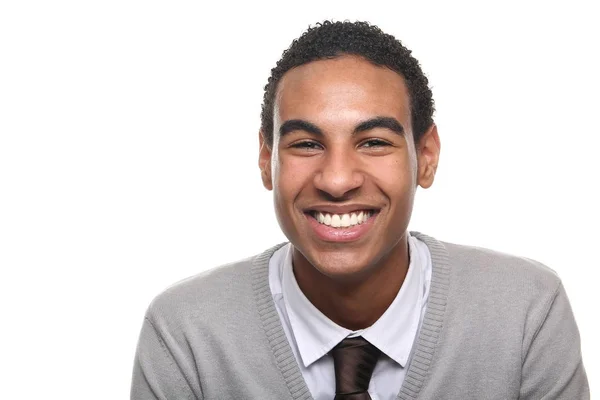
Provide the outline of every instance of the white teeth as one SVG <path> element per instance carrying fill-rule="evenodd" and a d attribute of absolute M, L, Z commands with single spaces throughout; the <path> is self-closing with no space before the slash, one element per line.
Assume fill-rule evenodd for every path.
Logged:
<path fill-rule="evenodd" d="M 314 216 L 319 223 L 338 228 L 341 227 L 345 228 L 357 225 L 366 222 L 371 215 L 371 212 L 367 211 L 361 211 L 357 213 L 339 214 L 325 214 L 321 212 L 315 212 Z"/>
<path fill-rule="evenodd" d="M 335 214 L 332 217 L 331 226 L 336 227 L 340 227 L 341 223 L 341 219 L 339 215 Z"/>
<path fill-rule="evenodd" d="M 341 218 L 341 226 L 344 227 L 349 227 L 350 225 L 350 218 L 349 214 L 343 214 Z"/>

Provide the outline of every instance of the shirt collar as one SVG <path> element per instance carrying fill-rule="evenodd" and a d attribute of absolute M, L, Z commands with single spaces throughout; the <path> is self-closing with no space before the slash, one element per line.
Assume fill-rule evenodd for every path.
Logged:
<path fill-rule="evenodd" d="M 419 325 L 423 299 L 422 261 L 415 247 L 416 238 L 409 236 L 409 249 L 410 261 L 408 271 L 402 286 L 392 303 L 384 313 L 371 327 L 358 331 L 353 331 L 340 326 L 333 322 L 313 305 L 306 297 L 299 287 L 294 275 L 292 267 L 293 246 L 289 245 L 284 261 L 282 287 L 284 302 L 289 318 L 292 331 L 297 343 L 300 356 L 305 368 L 326 354 L 343 339 L 349 336 L 362 336 L 393 360 L 404 367 L 408 360 Z"/>

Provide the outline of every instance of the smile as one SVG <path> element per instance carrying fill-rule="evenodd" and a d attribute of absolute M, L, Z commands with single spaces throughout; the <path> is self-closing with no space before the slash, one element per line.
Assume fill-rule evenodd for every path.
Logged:
<path fill-rule="evenodd" d="M 365 223 L 375 213 L 370 210 L 362 210 L 349 213 L 341 214 L 326 213 L 318 211 L 313 211 L 309 214 L 320 224 L 336 228 L 346 228 L 351 227 Z"/>
<path fill-rule="evenodd" d="M 379 214 L 380 210 L 361 208 L 347 209 L 336 212 L 333 209 L 311 210 L 306 211 L 305 214 L 312 232 L 319 240 L 327 242 L 354 242 L 366 236 L 374 226 L 374 222 Z"/>

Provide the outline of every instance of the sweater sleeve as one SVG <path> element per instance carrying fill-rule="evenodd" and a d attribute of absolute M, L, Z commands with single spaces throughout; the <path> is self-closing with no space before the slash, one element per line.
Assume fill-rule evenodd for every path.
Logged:
<path fill-rule="evenodd" d="M 590 398 L 588 382 L 582 360 L 579 332 L 563 285 L 559 284 L 556 294 L 551 300 L 546 314 L 539 325 L 531 343 L 524 354 L 520 394 L 520 400 L 558 399 L 575 400 L 584 400 Z"/>
<path fill-rule="evenodd" d="M 131 391 L 131 400 L 202 400 L 193 391 L 189 384 L 181 367 L 177 363 L 172 353 L 149 319 L 145 318 L 139 339 L 135 357 Z"/>

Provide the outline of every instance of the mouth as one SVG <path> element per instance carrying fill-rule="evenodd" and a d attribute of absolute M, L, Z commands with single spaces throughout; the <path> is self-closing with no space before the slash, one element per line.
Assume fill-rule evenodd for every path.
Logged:
<path fill-rule="evenodd" d="M 351 242 L 356 241 L 366 236 L 373 226 L 377 216 L 381 210 L 375 209 L 361 208 L 363 209 L 345 210 L 335 210 L 331 209 L 325 210 L 308 210 L 304 213 L 307 219 L 313 234 L 322 241 L 327 242 Z"/>
<path fill-rule="evenodd" d="M 374 209 L 366 209 L 362 210 L 356 210 L 352 212 L 344 213 L 332 213 L 323 211 L 313 210 L 308 211 L 307 214 L 316 220 L 320 224 L 330 227 L 344 229 L 367 223 L 378 211 Z"/>

